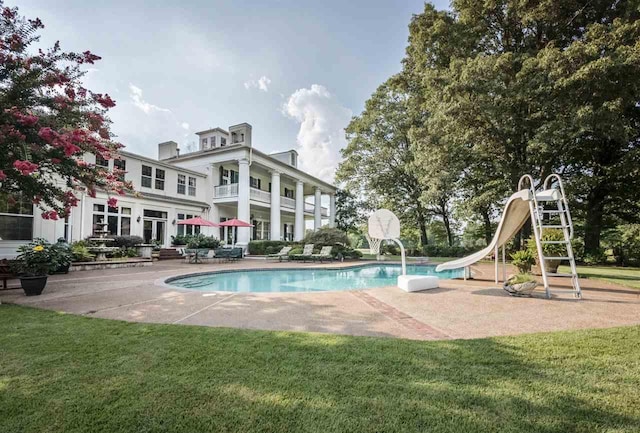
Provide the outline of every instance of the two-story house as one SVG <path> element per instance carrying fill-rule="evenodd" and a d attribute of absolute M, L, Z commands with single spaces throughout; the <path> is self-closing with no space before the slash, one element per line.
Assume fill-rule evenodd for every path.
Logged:
<path fill-rule="evenodd" d="M 125 178 L 132 181 L 139 196 L 118 197 L 117 207 L 107 206 L 107 195 L 101 192 L 94 198 L 81 194 L 79 204 L 65 220 L 42 220 L 39 210 L 29 203 L 10 203 L 0 197 L 0 257 L 14 257 L 17 246 L 36 237 L 42 237 L 52 242 L 61 237 L 73 241 L 88 237 L 105 223 L 111 235 L 137 235 L 149 242 L 156 241 L 166 247 L 170 246 L 172 235 L 197 233 L 201 228 L 177 224 L 180 220 L 200 216 L 216 223 L 235 218 L 252 223 L 254 227 L 238 229 L 236 243 L 245 245 L 251 240 L 281 239 L 300 240 L 304 237 L 306 227 L 319 228 L 324 222 L 333 225 L 335 213 L 335 186 L 298 169 L 296 150 L 268 155 L 252 147 L 250 125 L 245 123 L 229 127 L 228 131 L 216 128 L 197 133 L 199 140 L 198 151 L 180 155 L 177 143 L 171 141 L 158 144 L 158 160 L 124 151 L 120 153 L 123 159 L 106 161 L 87 154 L 85 160 L 111 169 L 115 166 L 126 171 Z M 202 231 L 233 244 L 232 230 L 203 228 Z M 328 208 L 322 206 L 322 195 L 327 195 Z"/>

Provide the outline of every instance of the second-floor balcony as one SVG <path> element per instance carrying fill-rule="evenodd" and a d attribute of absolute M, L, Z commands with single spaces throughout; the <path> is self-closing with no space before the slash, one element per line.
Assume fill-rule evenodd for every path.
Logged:
<path fill-rule="evenodd" d="M 238 183 L 234 184 L 230 184 L 215 186 L 214 189 L 214 199 L 237 199 L 238 195 Z M 271 202 L 271 194 L 272 193 L 255 188 L 250 188 L 250 199 L 258 202 L 270 204 Z M 295 199 L 289 197 L 281 196 L 280 201 L 281 207 L 291 209 L 295 209 Z"/>
<path fill-rule="evenodd" d="M 214 191 L 214 198 L 218 199 L 221 198 L 232 198 L 238 196 L 238 184 L 237 183 L 233 184 L 230 184 L 215 186 Z"/>
<path fill-rule="evenodd" d="M 311 203 L 305 203 L 304 208 L 304 212 L 310 214 L 314 214 L 315 209 L 315 205 Z M 321 207 L 321 216 L 325 217 L 328 216 L 328 208 L 324 207 Z"/>

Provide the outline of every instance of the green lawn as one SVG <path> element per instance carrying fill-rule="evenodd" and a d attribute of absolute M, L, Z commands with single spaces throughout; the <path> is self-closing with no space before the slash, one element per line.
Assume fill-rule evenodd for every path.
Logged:
<path fill-rule="evenodd" d="M 640 327 L 530 335 L 510 338 L 431 342 L 295 333 L 251 331 L 170 325 L 145 325 L 86 318 L 0 304 L 0 432 L 93 432 L 390 432 L 394 431 L 437 432 L 639 432 L 640 422 Z"/>
<path fill-rule="evenodd" d="M 577 266 L 578 273 L 581 277 L 602 280 L 618 284 L 632 288 L 640 289 L 640 268 L 626 268 L 610 266 Z M 559 272 L 569 272 L 569 268 L 566 266 L 561 266 Z"/>

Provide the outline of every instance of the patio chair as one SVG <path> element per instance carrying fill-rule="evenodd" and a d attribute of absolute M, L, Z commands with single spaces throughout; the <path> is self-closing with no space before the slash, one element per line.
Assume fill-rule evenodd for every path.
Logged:
<path fill-rule="evenodd" d="M 305 244 L 303 250 L 302 254 L 295 254 L 291 257 L 295 260 L 301 260 L 304 262 L 311 259 L 313 254 L 313 252 L 314 244 Z"/>
<path fill-rule="evenodd" d="M 292 249 L 292 247 L 288 246 L 284 246 L 279 252 L 274 254 L 270 254 L 266 256 L 266 259 L 278 259 L 278 261 L 282 261 L 283 257 L 284 258 L 288 259 L 289 255 L 289 253 Z"/>
<path fill-rule="evenodd" d="M 325 246 L 321 249 L 320 253 L 310 255 L 313 261 L 318 260 L 321 262 L 324 260 L 332 260 L 333 258 L 331 254 L 332 248 L 332 246 Z"/>

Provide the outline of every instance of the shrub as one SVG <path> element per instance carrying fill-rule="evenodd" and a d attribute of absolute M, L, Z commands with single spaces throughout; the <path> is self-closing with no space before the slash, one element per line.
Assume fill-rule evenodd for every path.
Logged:
<path fill-rule="evenodd" d="M 564 244 L 542 244 L 543 255 L 549 257 L 567 256 L 567 246 Z M 555 229 L 551 230 L 545 229 L 541 238 L 542 241 L 564 241 L 564 236 L 562 230 Z M 538 255 L 537 248 L 535 238 L 532 234 L 527 241 L 527 249 L 536 260 Z"/>
<path fill-rule="evenodd" d="M 604 264 L 607 262 L 607 257 L 606 250 L 602 247 L 594 252 L 586 253 L 583 260 L 585 264 L 591 265 L 595 265 Z"/>
<path fill-rule="evenodd" d="M 341 257 L 345 259 L 358 259 L 362 257 L 362 253 L 359 251 L 348 246 L 337 245 L 332 247 L 331 253 L 332 257 L 338 259 Z"/>
<path fill-rule="evenodd" d="M 315 247 L 332 246 L 340 244 L 345 246 L 349 245 L 349 239 L 346 233 L 336 228 L 327 227 L 325 226 L 315 231 L 308 233 L 304 240 L 304 244 L 312 243 Z"/>
<path fill-rule="evenodd" d="M 52 245 L 52 253 L 55 257 L 55 261 L 59 262 L 59 266 L 65 267 L 71 264 L 73 258 L 70 246 L 69 246 L 64 238 L 60 238 L 57 243 Z"/>
<path fill-rule="evenodd" d="M 622 266 L 636 265 L 640 264 L 640 224 L 630 224 L 630 225 L 617 226 L 616 233 L 617 240 L 614 244 L 613 249 L 613 254 L 617 265 Z"/>
<path fill-rule="evenodd" d="M 477 251 L 477 248 L 460 246 L 456 245 L 452 246 L 446 245 L 426 245 L 423 249 L 423 254 L 430 257 L 462 257 L 471 253 Z"/>
<path fill-rule="evenodd" d="M 288 255 L 291 256 L 301 254 L 303 253 L 303 247 L 294 247 L 289 253 Z"/>
<path fill-rule="evenodd" d="M 172 234 L 171 239 L 172 237 L 172 242 L 171 242 L 173 246 L 180 246 L 187 245 L 188 242 L 191 236 L 192 235 L 177 235 L 173 236 Z"/>
<path fill-rule="evenodd" d="M 187 247 L 191 249 L 217 249 L 220 245 L 220 241 L 216 238 L 212 236 L 206 236 L 203 234 L 196 234 L 198 235 L 191 236 L 188 241 Z"/>
<path fill-rule="evenodd" d="M 75 262 L 81 262 L 92 261 L 94 257 L 90 252 L 87 247 L 87 243 L 84 241 L 79 241 L 72 243 L 71 248 L 72 260 Z"/>
<path fill-rule="evenodd" d="M 528 250 L 521 250 L 511 254 L 512 264 L 517 267 L 520 273 L 524 274 L 530 272 L 533 264 L 535 264 L 535 256 Z"/>
<path fill-rule="evenodd" d="M 138 236 L 112 236 L 113 241 L 110 246 L 113 246 L 126 249 L 128 248 L 132 248 L 136 245 L 144 243 L 143 237 Z"/>
<path fill-rule="evenodd" d="M 261 241 L 253 241 L 249 242 L 248 247 L 249 254 L 254 255 L 258 255 L 273 254 L 279 252 L 283 246 L 291 245 L 294 243 L 283 241 L 259 240 Z"/>

